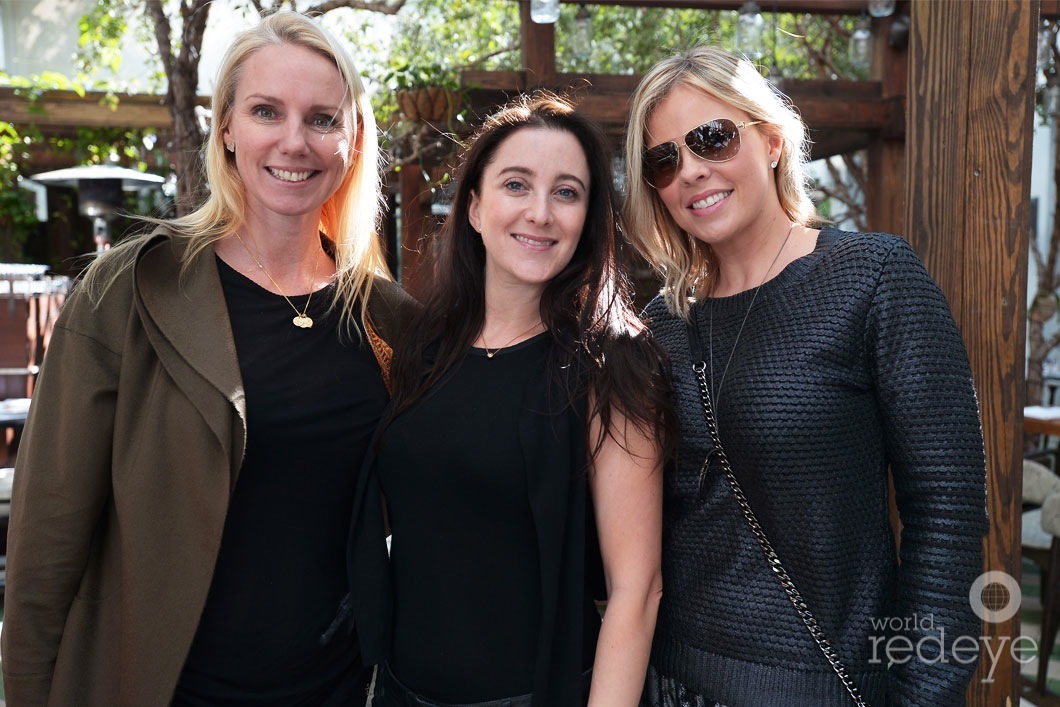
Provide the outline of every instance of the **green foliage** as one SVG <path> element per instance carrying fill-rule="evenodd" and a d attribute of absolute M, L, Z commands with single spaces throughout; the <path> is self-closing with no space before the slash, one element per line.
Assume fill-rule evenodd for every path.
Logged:
<path fill-rule="evenodd" d="M 97 67 L 105 67 L 115 74 L 120 70 L 122 59 L 121 44 L 129 29 L 126 17 L 130 16 L 126 3 L 100 0 L 87 12 L 79 18 L 78 26 L 80 33 L 77 58 L 79 67 L 86 74 L 93 73 Z"/>
<path fill-rule="evenodd" d="M 642 74 L 659 60 L 700 44 L 713 44 L 733 49 L 737 13 L 732 11 L 594 6 L 590 12 L 592 41 L 589 47 L 582 46 L 576 28 L 577 6 L 566 4 L 562 6 L 556 34 L 558 71 L 618 74 Z M 766 24 L 760 56 L 753 58 L 768 76 L 797 79 L 818 78 L 865 78 L 864 71 L 855 69 L 846 56 L 846 46 L 858 18 L 781 13 L 763 13 Z"/>
<path fill-rule="evenodd" d="M 21 166 L 28 158 L 23 138 L 11 123 L 0 121 L 0 231 L 3 235 L 0 251 L 0 260 L 8 262 L 20 262 L 22 258 L 22 249 L 27 239 L 35 230 L 38 223 L 31 194 L 20 188 Z"/>
<path fill-rule="evenodd" d="M 166 153 L 158 143 L 157 135 L 151 130 L 102 127 L 90 128 L 80 127 L 74 140 L 54 140 L 55 148 L 69 150 L 78 164 L 119 164 L 143 171 L 152 169 L 151 165 L 169 165 Z"/>
<path fill-rule="evenodd" d="M 591 41 L 588 47 L 584 46 L 577 32 L 575 18 L 579 9 L 578 5 L 561 5 L 561 14 L 556 27 L 557 67 L 559 71 L 610 74 L 630 74 L 643 73 L 660 59 L 699 43 L 716 42 L 732 35 L 735 14 L 709 11 L 611 6 L 593 6 L 589 11 Z"/>
<path fill-rule="evenodd" d="M 38 75 L 29 77 L 15 76 L 0 72 L 0 86 L 13 88 L 15 95 L 25 98 L 30 105 L 30 111 L 40 110 L 38 103 L 45 91 L 57 90 L 72 91 L 81 97 L 86 96 L 86 90 L 83 84 L 57 72 L 45 71 Z"/>
<path fill-rule="evenodd" d="M 435 85 L 451 88 L 460 87 L 460 71 L 472 69 L 493 70 L 519 68 L 519 5 L 509 0 L 409 0 L 399 14 L 382 26 L 377 23 L 372 29 L 375 36 L 385 36 L 385 41 L 365 46 L 362 38 L 346 32 L 354 45 L 362 72 L 372 93 L 376 112 L 384 126 L 397 109 L 394 94 L 399 90 Z"/>
<path fill-rule="evenodd" d="M 408 62 L 404 62 L 385 73 L 383 84 L 392 91 L 413 89 L 432 86 L 455 89 L 460 87 L 459 72 L 453 67 L 444 65 L 440 63 L 420 64 L 413 65 Z"/>
<path fill-rule="evenodd" d="M 390 116 L 394 111 L 393 91 L 431 82 L 451 85 L 463 69 L 516 70 L 521 64 L 518 4 L 507 0 L 409 0 L 391 27 L 385 50 L 378 46 L 360 62 L 373 90 L 379 116 Z M 701 43 L 712 43 L 732 48 L 737 13 L 733 11 L 700 10 L 588 5 L 592 37 L 587 47 L 576 29 L 576 18 L 581 6 L 564 2 L 556 28 L 557 70 L 567 73 L 642 74 L 658 60 Z M 858 18 L 763 12 L 766 25 L 761 56 L 755 60 L 768 75 L 787 78 L 867 78 L 866 71 L 852 66 L 845 49 Z M 372 76 L 383 77 L 378 81 L 370 81 Z"/>
<path fill-rule="evenodd" d="M 116 75 L 122 66 L 123 47 L 132 40 L 141 46 L 150 48 L 152 55 L 157 55 L 155 36 L 143 0 L 96 0 L 89 10 L 79 18 L 78 25 L 80 33 L 78 47 L 74 55 L 78 73 L 78 79 L 97 90 L 135 90 L 137 82 L 121 81 L 104 76 L 104 70 Z M 148 68 L 145 77 L 149 90 L 163 93 L 165 86 L 165 77 L 160 65 Z M 173 36 L 180 37 L 179 32 L 174 31 Z"/>

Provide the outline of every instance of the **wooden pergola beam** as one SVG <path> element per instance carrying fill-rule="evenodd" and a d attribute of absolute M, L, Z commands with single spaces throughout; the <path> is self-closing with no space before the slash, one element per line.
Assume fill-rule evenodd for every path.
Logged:
<path fill-rule="evenodd" d="M 760 0 L 759 4 L 762 14 L 774 11 L 788 13 L 833 14 L 860 15 L 865 11 L 865 0 Z M 585 0 L 586 5 L 597 5 L 626 6 L 649 8 L 696 9 L 703 10 L 738 10 L 743 4 L 743 0 Z M 1040 0 L 1040 15 L 1042 19 L 1060 20 L 1060 0 Z M 580 4 L 582 0 L 559 0 L 567 4 Z"/>
<path fill-rule="evenodd" d="M 162 96 L 150 94 L 117 94 L 118 104 L 113 108 L 107 101 L 107 94 L 102 92 L 86 92 L 83 96 L 73 91 L 45 91 L 38 100 L 31 102 L 19 93 L 20 89 L 0 87 L 0 118 L 15 125 L 35 125 L 42 128 L 65 127 L 111 127 L 118 126 L 135 129 L 152 128 L 163 129 L 172 126 L 172 119 Z M 199 103 L 205 107 L 209 105 L 209 98 L 201 97 Z"/>
<path fill-rule="evenodd" d="M 555 41 L 555 25 L 551 23 L 540 24 L 532 21 L 529 2 L 520 2 L 520 32 L 523 69 L 532 77 L 536 86 L 548 86 L 554 84 L 556 80 Z"/>
<path fill-rule="evenodd" d="M 902 139 L 905 129 L 905 105 L 901 95 L 884 99 L 882 82 L 873 81 L 786 80 L 778 87 L 790 97 L 810 129 L 813 159 L 851 152 L 866 147 L 875 138 Z M 598 123 L 615 138 L 621 138 L 626 129 L 630 97 L 641 77 L 632 75 L 566 74 L 556 74 L 552 88 L 569 94 L 581 111 Z M 473 106 L 484 115 L 513 96 L 530 88 L 534 82 L 527 71 L 467 71 L 462 74 L 462 84 L 466 87 Z"/>
<path fill-rule="evenodd" d="M 860 15 L 865 11 L 865 0 L 759 0 L 760 11 L 764 14 L 773 10 L 788 13 L 837 14 Z M 744 4 L 744 0 L 584 0 L 586 5 L 597 5 L 628 6 L 648 8 L 715 10 L 738 10 Z M 560 0 L 567 4 L 581 4 L 582 0 Z"/>

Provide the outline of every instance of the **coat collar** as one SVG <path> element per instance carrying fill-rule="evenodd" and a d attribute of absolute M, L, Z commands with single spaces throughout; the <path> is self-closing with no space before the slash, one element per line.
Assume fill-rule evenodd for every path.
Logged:
<path fill-rule="evenodd" d="M 233 467 L 233 483 L 242 458 L 246 420 L 245 396 L 225 298 L 211 247 L 194 256 L 182 271 L 187 243 L 185 239 L 159 231 L 140 248 L 134 268 L 134 297 L 148 338 L 175 383 L 186 391 L 225 446 L 231 448 Z M 231 416 L 233 405 L 242 423 L 243 434 L 232 440 Z"/>

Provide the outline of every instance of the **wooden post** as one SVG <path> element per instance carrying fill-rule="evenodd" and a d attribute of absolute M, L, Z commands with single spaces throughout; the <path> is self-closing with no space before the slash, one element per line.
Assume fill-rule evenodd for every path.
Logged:
<path fill-rule="evenodd" d="M 411 164 L 405 166 L 398 174 L 402 204 L 401 235 L 399 247 L 397 274 L 404 288 L 415 297 L 419 296 L 423 286 L 421 268 L 422 237 L 427 233 L 430 220 L 430 189 L 424 177 L 424 171 L 417 165 Z"/>
<path fill-rule="evenodd" d="M 399 172 L 399 184 L 402 202 L 402 219 L 399 252 L 393 260 L 397 263 L 395 270 L 403 287 L 412 295 L 422 301 L 431 275 L 429 269 L 431 262 L 427 255 L 431 240 L 442 225 L 443 218 L 432 213 L 432 203 L 434 199 L 434 189 L 438 188 L 450 167 L 445 161 L 426 164 L 408 164 Z"/>
<path fill-rule="evenodd" d="M 523 68 L 526 74 L 527 88 L 547 87 L 552 88 L 556 83 L 555 30 L 555 24 L 539 24 L 532 21 L 530 14 L 530 0 L 520 0 L 521 41 Z"/>
<path fill-rule="evenodd" d="M 906 234 L 947 296 L 968 347 L 981 408 L 986 444 L 988 497 L 991 530 L 984 542 L 985 570 L 1003 571 L 1020 578 L 1021 433 L 1024 386 L 1025 326 L 1035 48 L 1039 0 L 980 0 L 976 2 L 914 0 L 911 10 L 908 105 Z M 1009 622 L 982 624 L 981 663 L 968 692 L 970 706 L 999 707 L 1018 704 L 1018 667 L 1010 643 L 1019 636 L 1018 613 Z M 997 654 L 992 660 L 986 645 Z"/>
<path fill-rule="evenodd" d="M 905 152 L 904 129 L 892 125 L 890 129 L 876 132 L 868 148 L 868 184 L 870 188 L 866 195 L 867 225 L 870 230 L 900 234 L 905 233 Z M 897 14 L 872 23 L 875 37 L 872 78 L 881 82 L 881 98 L 886 101 L 897 101 L 905 97 L 908 83 L 908 44 L 892 46 L 889 41 L 889 34 L 898 17 Z"/>

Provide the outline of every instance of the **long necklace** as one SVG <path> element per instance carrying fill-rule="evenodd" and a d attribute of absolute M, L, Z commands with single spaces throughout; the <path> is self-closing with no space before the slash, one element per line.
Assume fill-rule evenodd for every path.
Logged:
<path fill-rule="evenodd" d="M 485 341 L 484 336 L 481 332 L 479 338 L 486 353 L 488 359 L 492 359 L 497 352 L 513 344 L 515 341 L 528 334 L 538 327 L 543 323 L 538 319 L 531 327 L 511 338 L 509 341 L 502 345 L 491 350 Z"/>
<path fill-rule="evenodd" d="M 788 241 L 796 223 L 792 222 L 783 242 L 753 293 L 750 302 L 742 320 L 716 389 L 714 391 L 714 410 L 720 409 L 720 397 L 726 375 L 741 336 L 760 289 L 765 284 L 770 272 L 778 260 Z M 713 324 L 713 297 L 709 301 L 709 320 L 708 341 L 710 360 L 710 366 L 711 388 L 714 388 Z"/>
<path fill-rule="evenodd" d="M 309 306 L 313 293 L 313 289 L 316 281 L 317 267 L 320 261 L 317 258 L 314 268 L 312 279 L 310 282 L 310 289 L 304 309 L 300 312 L 290 299 L 271 275 L 266 269 L 258 257 L 247 245 L 243 240 L 237 231 L 235 234 L 240 243 L 253 260 L 259 269 L 263 272 L 276 288 L 280 295 L 284 298 L 294 311 L 296 316 L 292 319 L 292 323 L 297 327 L 305 329 L 312 328 L 314 321 L 307 314 Z"/>

